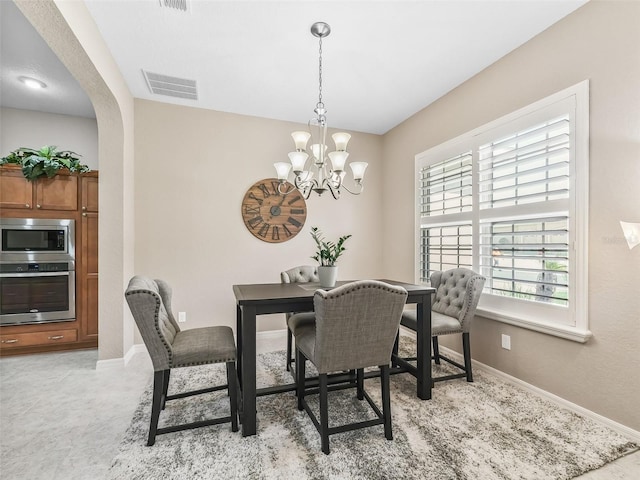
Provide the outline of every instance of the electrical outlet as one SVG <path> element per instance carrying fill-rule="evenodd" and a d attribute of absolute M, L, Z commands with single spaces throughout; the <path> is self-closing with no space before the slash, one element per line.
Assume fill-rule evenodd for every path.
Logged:
<path fill-rule="evenodd" d="M 510 336 L 508 335 L 502 334 L 501 337 L 502 348 L 507 350 L 511 350 L 511 345 Z"/>
<path fill-rule="evenodd" d="M 179 312 L 178 317 L 178 321 L 179 323 L 183 323 L 186 322 L 186 312 Z"/>

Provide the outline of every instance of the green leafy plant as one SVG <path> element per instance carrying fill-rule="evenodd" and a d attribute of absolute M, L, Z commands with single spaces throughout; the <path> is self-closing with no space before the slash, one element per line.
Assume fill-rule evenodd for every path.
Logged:
<path fill-rule="evenodd" d="M 79 172 L 81 173 L 89 171 L 89 167 L 80 163 L 80 155 L 70 151 L 59 151 L 56 146 L 45 146 L 37 150 L 26 148 L 20 148 L 12 152 L 8 155 L 0 159 L 0 165 L 7 164 L 16 164 L 21 165 L 23 174 L 28 180 L 33 181 L 40 177 L 46 177 L 51 178 L 55 176 L 60 169 L 64 168 L 72 172 Z"/>
<path fill-rule="evenodd" d="M 330 241 L 326 241 L 321 231 L 316 227 L 312 227 L 310 232 L 317 246 L 317 251 L 315 255 L 310 258 L 315 260 L 322 266 L 335 266 L 336 261 L 342 254 L 346 250 L 343 245 L 345 241 L 353 235 L 346 235 L 339 238 L 337 244 Z"/>

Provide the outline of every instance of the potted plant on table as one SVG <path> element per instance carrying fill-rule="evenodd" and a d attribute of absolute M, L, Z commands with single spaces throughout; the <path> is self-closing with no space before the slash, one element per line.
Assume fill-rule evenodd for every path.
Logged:
<path fill-rule="evenodd" d="M 326 241 L 321 231 L 316 227 L 311 227 L 311 235 L 316 243 L 317 249 L 316 254 L 311 257 L 319 263 L 318 274 L 321 286 L 329 288 L 334 286 L 337 278 L 337 270 L 336 261 L 342 254 L 346 250 L 343 245 L 352 235 L 347 235 L 340 237 L 336 243 L 330 241 Z"/>
<path fill-rule="evenodd" d="M 80 155 L 70 151 L 59 151 L 56 146 L 45 146 L 38 150 L 27 148 L 20 148 L 12 152 L 8 155 L 0 159 L 0 165 L 7 164 L 16 164 L 21 166 L 24 177 L 33 182 L 40 177 L 46 177 L 51 178 L 55 176 L 59 170 L 64 168 L 72 172 L 78 172 L 83 173 L 89 171 L 89 167 L 80 163 Z"/>

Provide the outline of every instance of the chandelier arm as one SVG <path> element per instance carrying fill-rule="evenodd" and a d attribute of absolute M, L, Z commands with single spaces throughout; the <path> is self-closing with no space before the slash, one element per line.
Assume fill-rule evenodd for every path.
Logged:
<path fill-rule="evenodd" d="M 331 193 L 334 199 L 339 199 L 340 195 L 340 186 L 335 186 L 332 181 L 328 180 L 326 183 L 328 187 L 328 189 Z"/>
<path fill-rule="evenodd" d="M 311 180 L 300 180 L 300 176 L 296 176 L 294 182 L 296 187 L 301 193 L 305 199 L 309 198 L 314 185 L 317 186 L 317 182 L 315 179 Z"/>
<path fill-rule="evenodd" d="M 286 196 L 290 194 L 291 192 L 295 190 L 295 188 L 293 188 L 286 190 L 283 192 L 281 188 L 283 186 L 285 186 L 286 182 L 286 180 L 280 181 L 277 188 L 278 193 L 284 196 Z"/>
<path fill-rule="evenodd" d="M 355 184 L 359 186 L 359 191 L 351 191 L 343 182 L 341 186 L 343 188 L 349 193 L 353 195 L 359 195 L 363 192 L 364 188 L 364 187 L 363 183 L 359 182 L 355 182 L 357 183 Z"/>

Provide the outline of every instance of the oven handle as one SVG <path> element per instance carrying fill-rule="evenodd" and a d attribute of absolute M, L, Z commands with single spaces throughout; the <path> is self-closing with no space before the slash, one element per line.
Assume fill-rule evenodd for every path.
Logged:
<path fill-rule="evenodd" d="M 37 272 L 15 273 L 6 273 L 0 274 L 0 278 L 17 277 L 40 277 L 63 276 L 69 276 L 71 272 L 67 271 L 63 271 L 59 272 Z"/>

